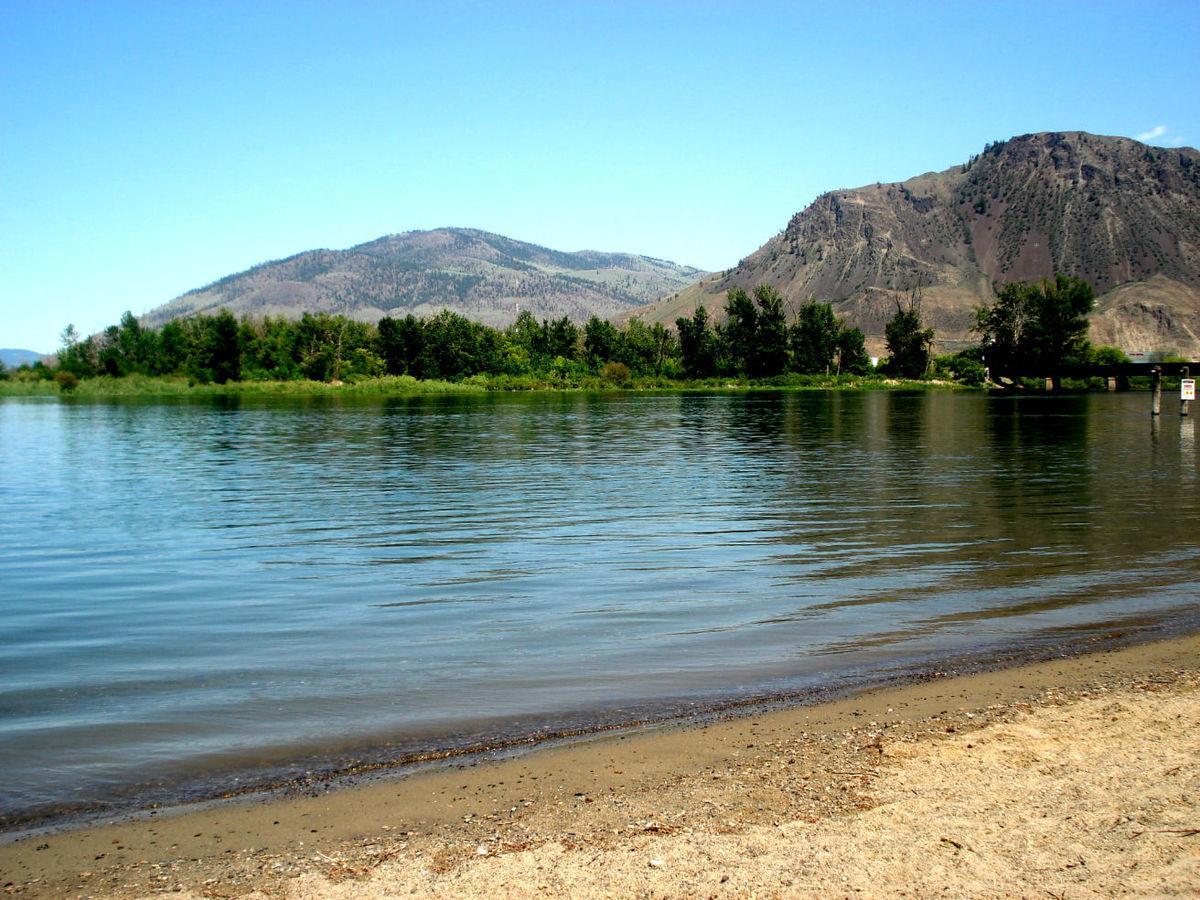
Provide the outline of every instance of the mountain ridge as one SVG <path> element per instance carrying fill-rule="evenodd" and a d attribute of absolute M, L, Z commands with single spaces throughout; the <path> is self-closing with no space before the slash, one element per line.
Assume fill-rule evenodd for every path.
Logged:
<path fill-rule="evenodd" d="M 592 315 L 609 317 L 644 304 L 705 274 L 702 270 L 632 253 L 597 251 L 559 251 L 478 229 L 448 227 L 390 234 L 342 250 L 314 249 L 262 263 L 185 293 L 141 316 L 142 323 L 155 327 L 175 318 L 226 308 L 238 315 L 298 317 L 304 311 L 338 313 L 369 322 L 386 316 L 431 315 L 448 308 L 490 325 L 505 326 L 524 308 L 543 318 L 567 317 L 580 322 Z"/>
<path fill-rule="evenodd" d="M 826 192 L 792 217 L 782 231 L 731 269 L 705 278 L 664 300 L 627 315 L 667 323 L 703 304 L 719 315 L 727 289 L 770 283 L 793 305 L 811 297 L 832 302 L 838 314 L 864 331 L 875 348 L 882 345 L 883 328 L 901 298 L 919 289 L 925 315 L 946 348 L 971 342 L 972 309 L 993 299 L 995 285 L 1018 279 L 1033 280 L 1059 273 L 1083 278 L 1094 285 L 1099 301 L 1092 319 L 1092 339 L 1098 342 L 1124 341 L 1128 350 L 1165 348 L 1200 353 L 1200 153 L 1191 148 L 1155 148 L 1130 139 L 1077 132 L 1042 132 L 993 143 L 962 165 L 896 182 Z"/>
<path fill-rule="evenodd" d="M 7 367 L 18 367 L 25 364 L 32 364 L 47 357 L 47 355 L 36 351 L 18 348 L 0 348 L 0 363 Z"/>

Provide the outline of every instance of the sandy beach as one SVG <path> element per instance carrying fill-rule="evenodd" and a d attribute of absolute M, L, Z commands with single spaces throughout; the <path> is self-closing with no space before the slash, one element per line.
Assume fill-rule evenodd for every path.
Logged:
<path fill-rule="evenodd" d="M 930 674 L 921 681 L 815 706 L 799 706 L 705 723 L 606 736 L 499 760 L 486 760 L 309 796 L 260 798 L 24 839 L 0 847 L 4 893 L 25 897 L 154 896 L 218 897 L 563 896 L 1026 896 L 1195 895 L 1200 892 L 1200 637 L 1192 636 L 971 675 Z"/>

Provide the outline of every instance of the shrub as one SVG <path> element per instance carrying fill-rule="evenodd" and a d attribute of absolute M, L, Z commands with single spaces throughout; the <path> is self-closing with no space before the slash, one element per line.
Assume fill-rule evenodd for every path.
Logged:
<path fill-rule="evenodd" d="M 64 370 L 60 370 L 54 375 L 53 379 L 58 385 L 61 391 L 66 392 L 73 392 L 79 385 L 79 378 L 72 372 Z"/>
<path fill-rule="evenodd" d="M 941 356 L 935 359 L 935 369 L 938 374 L 948 377 L 963 384 L 974 386 L 978 386 L 984 383 L 986 375 L 986 369 L 979 357 L 980 353 L 978 347 L 953 354 Z"/>
<path fill-rule="evenodd" d="M 604 364 L 600 371 L 600 375 L 603 381 L 619 385 L 624 385 L 628 384 L 631 378 L 631 372 L 629 367 L 624 363 L 617 361 L 611 361 Z"/>

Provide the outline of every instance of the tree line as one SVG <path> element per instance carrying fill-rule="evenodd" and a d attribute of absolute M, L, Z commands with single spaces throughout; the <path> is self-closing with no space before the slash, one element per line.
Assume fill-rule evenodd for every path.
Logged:
<path fill-rule="evenodd" d="M 81 337 L 70 324 L 63 332 L 57 369 L 78 378 L 133 375 L 184 376 L 201 383 L 247 380 L 296 380 L 333 381 L 387 375 L 407 375 L 420 379 L 458 380 L 475 375 L 527 375 L 569 378 L 598 374 L 617 382 L 637 376 L 698 379 L 722 376 L 765 378 L 785 374 L 865 373 L 870 367 L 861 330 L 841 324 L 829 303 L 808 302 L 799 306 L 790 325 L 779 292 L 763 284 L 750 295 L 738 288 L 728 292 L 725 322 L 712 322 L 702 306 L 690 318 L 678 318 L 675 331 L 634 318 L 620 327 L 594 316 L 581 327 L 566 318 L 539 320 L 526 310 L 508 328 L 496 329 L 447 310 L 430 317 L 383 318 L 375 325 L 328 313 L 305 313 L 299 319 L 236 317 L 227 310 L 174 320 L 156 329 L 144 326 L 129 312 L 99 335 Z"/>
<path fill-rule="evenodd" d="M 330 382 L 394 375 L 455 381 L 477 375 L 530 376 L 564 382 L 597 375 L 619 384 L 636 377 L 699 379 L 718 377 L 768 379 L 791 374 L 864 374 L 872 370 L 861 331 L 838 320 L 830 303 L 814 300 L 790 306 L 776 289 L 763 283 L 749 292 L 735 287 L 727 293 L 723 321 L 714 321 L 705 307 L 676 320 L 674 330 L 634 318 L 620 327 L 594 316 L 581 327 L 566 318 L 540 320 L 525 310 L 508 328 L 496 329 L 447 310 L 430 317 L 383 318 L 375 325 L 328 313 L 305 313 L 299 319 L 236 317 L 227 310 L 174 320 L 156 329 L 144 326 L 130 312 L 99 334 L 82 338 L 70 324 L 64 331 L 56 369 L 36 363 L 40 377 L 57 377 L 65 388 L 73 380 L 98 376 L 184 376 L 198 383 L 305 379 Z M 979 348 L 932 360 L 934 332 L 922 322 L 919 291 L 900 303 L 885 330 L 887 356 L 881 370 L 893 376 L 918 379 L 931 371 L 974 384 L 983 381 L 985 363 L 995 372 L 1029 366 L 1086 361 L 1098 357 L 1086 340 L 1086 316 L 1094 304 L 1091 286 L 1082 280 L 1060 276 L 1037 283 L 1016 282 L 999 289 L 995 304 L 975 310 L 975 330 L 983 337 Z M 1103 347 L 1100 355 L 1119 353 Z"/>

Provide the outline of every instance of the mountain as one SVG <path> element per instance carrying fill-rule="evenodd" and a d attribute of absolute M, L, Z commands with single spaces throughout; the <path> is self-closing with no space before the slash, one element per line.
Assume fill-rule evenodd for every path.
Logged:
<path fill-rule="evenodd" d="M 1124 138 L 1055 132 L 1024 135 L 990 145 L 962 166 L 894 183 L 826 193 L 792 218 L 784 230 L 732 269 L 709 277 L 633 315 L 648 321 L 672 322 L 702 303 L 719 313 L 727 289 L 771 283 L 793 304 L 814 297 L 831 301 L 839 314 L 864 330 L 872 347 L 882 347 L 884 325 L 895 312 L 897 299 L 920 286 L 924 318 L 936 330 L 941 350 L 978 339 L 970 333 L 973 307 L 993 300 L 993 285 L 1020 279 L 1038 279 L 1060 273 L 1087 279 L 1099 297 L 1091 322 L 1091 340 L 1134 350 L 1173 349 L 1194 357 L 1200 353 L 1200 153 L 1191 148 L 1163 149 Z"/>
<path fill-rule="evenodd" d="M 157 326 L 174 318 L 226 308 L 238 315 L 298 317 L 303 311 L 337 313 L 372 322 L 384 316 L 429 315 L 449 308 L 488 325 L 503 326 L 514 320 L 520 310 L 528 310 L 539 318 L 567 316 L 579 322 L 593 315 L 605 318 L 645 304 L 702 276 L 702 271 L 649 257 L 592 251 L 562 252 L 473 229 L 447 228 L 390 235 L 344 250 L 314 250 L 253 267 L 182 295 L 142 317 L 142 323 Z"/>
<path fill-rule="evenodd" d="M 31 364 L 45 357 L 46 355 L 35 351 L 11 348 L 0 349 L 0 363 L 7 367 L 12 368 L 17 367 L 23 364 Z"/>

